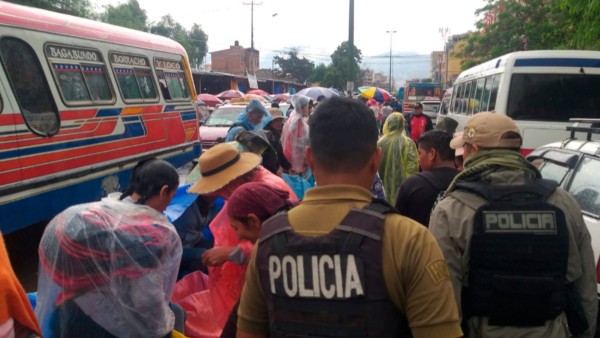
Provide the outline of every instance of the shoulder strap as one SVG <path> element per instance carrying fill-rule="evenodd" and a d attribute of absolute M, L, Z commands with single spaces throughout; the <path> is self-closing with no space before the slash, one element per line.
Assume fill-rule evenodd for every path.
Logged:
<path fill-rule="evenodd" d="M 456 189 L 465 190 L 476 194 L 488 201 L 508 202 L 516 204 L 522 204 L 534 200 L 545 202 L 558 186 L 558 183 L 552 180 L 542 179 L 537 179 L 530 184 L 518 185 L 492 185 L 482 182 L 461 182 L 456 185 Z"/>
<path fill-rule="evenodd" d="M 424 171 L 419 173 L 416 175 L 422 178 L 428 182 L 435 188 L 440 191 L 445 190 L 435 175 L 429 171 Z"/>
<path fill-rule="evenodd" d="M 399 214 L 399 211 L 385 200 L 377 198 L 372 198 L 372 199 L 371 203 L 364 207 L 365 210 L 368 210 L 376 212 L 384 215 L 387 214 L 391 213 L 395 213 Z"/>

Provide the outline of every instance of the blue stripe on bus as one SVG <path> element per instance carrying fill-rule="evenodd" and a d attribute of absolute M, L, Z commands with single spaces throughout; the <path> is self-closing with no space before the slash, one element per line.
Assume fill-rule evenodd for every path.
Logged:
<path fill-rule="evenodd" d="M 115 108 L 113 109 L 100 109 L 97 113 L 95 117 L 108 117 L 119 116 L 121 113 L 122 109 L 120 108 Z"/>
<path fill-rule="evenodd" d="M 15 158 L 21 156 L 26 156 L 61 150 L 71 149 L 84 146 L 89 146 L 132 138 L 143 136 L 145 133 L 145 127 L 140 123 L 129 123 L 125 125 L 125 130 L 123 134 L 95 138 L 91 138 L 41 146 L 16 149 L 4 152 L 0 152 L 0 160 Z"/>
<path fill-rule="evenodd" d="M 187 121 L 196 119 L 196 113 L 193 111 L 189 112 L 181 112 L 181 117 L 183 121 Z"/>
<path fill-rule="evenodd" d="M 129 116 L 125 117 L 122 117 L 122 121 L 125 122 L 136 122 L 140 120 L 140 117 L 138 116 Z"/>
<path fill-rule="evenodd" d="M 574 58 L 537 58 L 533 59 L 521 59 L 515 60 L 515 67 L 583 67 L 600 68 L 600 59 Z"/>
<path fill-rule="evenodd" d="M 164 109 L 164 112 L 171 112 L 176 110 L 176 105 L 166 105 Z"/>

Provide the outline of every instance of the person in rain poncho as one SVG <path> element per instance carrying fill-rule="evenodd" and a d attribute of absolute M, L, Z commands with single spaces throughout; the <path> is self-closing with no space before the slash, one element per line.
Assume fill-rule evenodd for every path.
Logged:
<path fill-rule="evenodd" d="M 308 124 L 306 120 L 309 114 L 309 108 L 310 98 L 300 94 L 296 94 L 291 97 L 291 102 L 294 109 L 291 113 L 283 128 L 282 139 L 283 152 L 285 156 L 291 164 L 293 172 L 303 174 L 307 168 L 305 161 L 305 149 L 308 144 L 309 128 Z"/>
<path fill-rule="evenodd" d="M 272 117 L 271 115 L 262 103 L 257 99 L 252 99 L 245 108 L 244 112 L 240 115 L 235 123 L 230 128 L 226 137 L 225 142 L 230 142 L 235 140 L 236 136 L 240 134 L 243 131 L 254 131 L 261 130 L 271 121 Z"/>
<path fill-rule="evenodd" d="M 44 337 L 74 337 L 111 338 L 115 337 L 146 338 L 181 337 L 175 330 L 176 318 L 169 304 L 175 284 L 182 253 L 181 242 L 174 227 L 162 213 L 169 203 L 176 191 L 179 179 L 177 172 L 169 163 L 155 159 L 139 164 L 134 170 L 132 185 L 123 195 L 123 200 L 110 196 L 99 201 L 70 207 L 55 217 L 46 228 L 39 247 L 40 267 L 36 313 L 41 325 Z"/>
<path fill-rule="evenodd" d="M 418 158 L 418 151 L 414 142 L 406 135 L 403 115 L 399 113 L 392 113 L 387 119 L 384 125 L 382 138 L 378 141 L 378 145 L 382 148 L 383 155 L 379 170 L 379 174 L 383 182 L 386 197 L 391 204 L 395 206 L 397 193 L 403 181 L 409 176 L 417 173 L 419 169 Z"/>

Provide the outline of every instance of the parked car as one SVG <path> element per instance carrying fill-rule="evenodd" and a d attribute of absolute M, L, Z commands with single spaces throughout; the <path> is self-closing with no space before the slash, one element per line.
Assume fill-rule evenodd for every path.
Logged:
<path fill-rule="evenodd" d="M 238 117 L 245 109 L 245 105 L 241 105 L 233 104 L 235 105 L 228 104 L 218 108 L 207 118 L 205 122 L 201 124 L 199 133 L 202 147 L 203 150 L 208 149 L 218 143 L 224 141 L 228 131 Z"/>
<path fill-rule="evenodd" d="M 440 109 L 441 101 L 437 98 L 433 97 L 433 98 L 428 97 L 427 96 L 425 100 L 421 102 L 423 106 L 423 113 L 429 116 L 434 124 L 436 123 L 437 116 Z"/>
<path fill-rule="evenodd" d="M 600 140 L 591 140 L 594 135 L 600 137 L 600 128 L 588 127 L 574 127 L 566 127 L 571 133 L 571 137 L 561 142 L 551 143 L 538 148 L 529 154 L 527 158 L 530 162 L 538 167 L 544 178 L 555 180 L 566 190 L 571 193 L 581 208 L 584 220 L 591 236 L 593 251 L 598 266 L 600 250 L 600 180 L 597 176 L 600 172 Z M 588 134 L 585 140 L 575 138 L 575 132 Z M 594 123 L 594 121 L 587 118 L 578 122 Z M 600 123 L 599 118 L 595 123 Z"/>

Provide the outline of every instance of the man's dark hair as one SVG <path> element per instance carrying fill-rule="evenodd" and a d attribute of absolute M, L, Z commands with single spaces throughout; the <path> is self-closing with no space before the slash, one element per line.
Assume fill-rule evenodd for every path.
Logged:
<path fill-rule="evenodd" d="M 319 95 L 317 98 L 317 102 L 321 103 L 322 101 L 326 99 L 325 95 Z"/>
<path fill-rule="evenodd" d="M 280 108 L 279 104 L 276 102 L 272 102 L 271 104 L 271 108 Z"/>
<path fill-rule="evenodd" d="M 363 167 L 377 149 L 378 130 L 375 118 L 371 110 L 361 102 L 353 99 L 334 96 L 321 103 L 310 117 L 309 142 L 314 159 L 326 170 L 332 172 L 355 172 Z"/>
<path fill-rule="evenodd" d="M 448 161 L 454 161 L 455 155 L 455 151 L 450 148 L 450 143 L 452 139 L 451 135 L 446 132 L 442 130 L 431 130 L 421 135 L 417 142 L 418 146 L 424 149 L 428 152 L 433 148 L 437 153 L 441 160 Z"/>
<path fill-rule="evenodd" d="M 122 200 L 134 193 L 140 194 L 140 198 L 136 203 L 143 204 L 150 198 L 158 194 L 164 185 L 168 186 L 170 191 L 177 189 L 179 182 L 179 176 L 175 168 L 169 163 L 163 160 L 162 161 L 154 158 L 140 161 L 133 169 L 132 175 L 129 187 L 124 191 L 120 198 Z"/>

